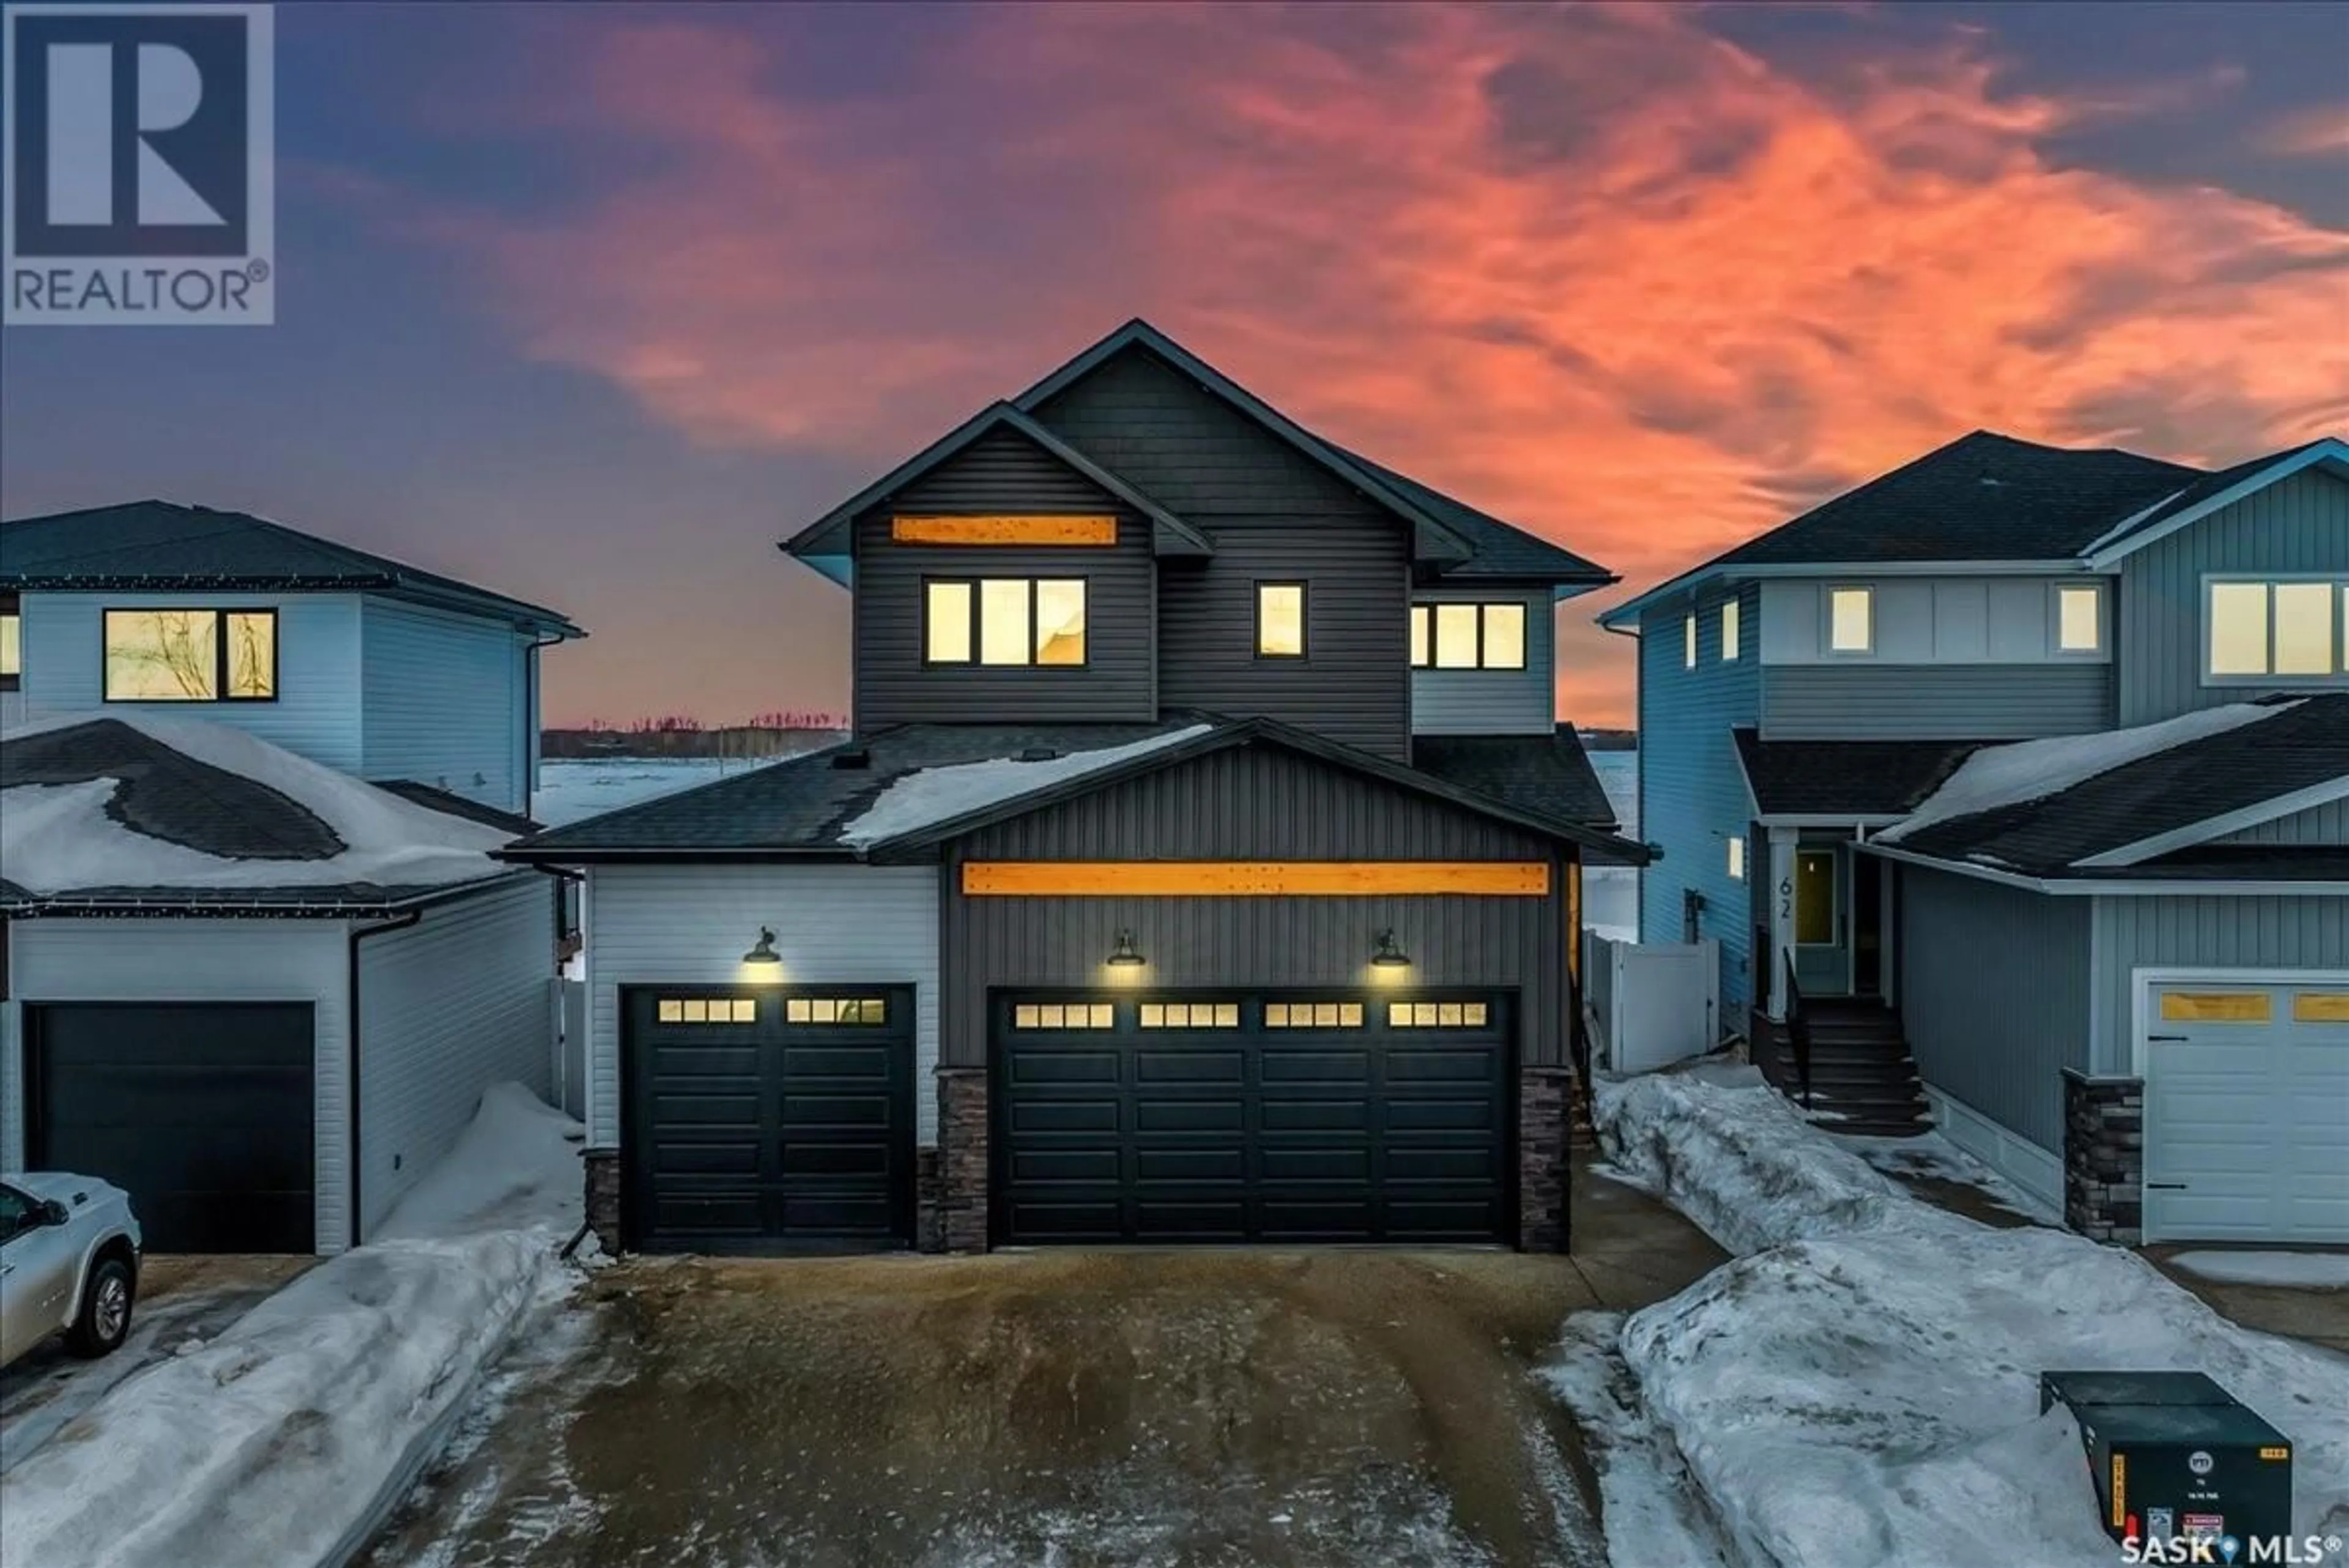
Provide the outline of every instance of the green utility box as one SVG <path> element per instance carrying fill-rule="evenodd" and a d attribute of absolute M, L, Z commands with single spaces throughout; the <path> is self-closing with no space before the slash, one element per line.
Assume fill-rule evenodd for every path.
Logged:
<path fill-rule="evenodd" d="M 2292 1449 L 2286 1438 L 2201 1373 L 2047 1372 L 2041 1379 L 2042 1413 L 2061 1402 L 2076 1420 L 2090 1460 L 2105 1527 L 2115 1541 L 2286 1537 L 2292 1531 Z"/>

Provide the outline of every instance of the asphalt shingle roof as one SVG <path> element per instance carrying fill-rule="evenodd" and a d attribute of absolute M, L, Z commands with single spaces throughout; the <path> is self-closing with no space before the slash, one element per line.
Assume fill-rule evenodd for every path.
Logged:
<path fill-rule="evenodd" d="M 378 591 L 507 618 L 523 625 L 576 637 L 585 634 L 556 612 L 249 515 L 154 500 L 0 522 L 0 587 L 19 589 L 156 591 L 198 590 L 250 591 L 272 589 Z"/>
<path fill-rule="evenodd" d="M 1733 731 L 1741 762 L 1761 815 L 1898 816 L 1916 808 L 1982 742 L 1962 740 L 1872 741 L 1762 741 L 1754 728 L 1741 727 Z"/>
<path fill-rule="evenodd" d="M 2155 528 L 2172 516 L 2202 503 L 2269 467 L 2291 458 L 2319 442 L 2313 442 L 2268 454 L 2199 477 L 2129 521 L 2127 530 L 2116 535 L 2110 543 L 2116 545 Z"/>
<path fill-rule="evenodd" d="M 2349 693 L 2275 701 L 2276 715 L 2193 740 L 2105 772 L 2044 798 L 1924 826 L 1899 838 L 1899 849 L 1947 860 L 1987 865 L 2039 877 L 2111 875 L 2111 868 L 2080 867 L 2080 862 L 2349 775 Z M 2313 857 L 2303 846 L 2282 859 Z"/>
<path fill-rule="evenodd" d="M 1473 552 L 1471 559 L 1445 568 L 1440 574 L 1445 581 L 1483 578 L 1530 578 L 1547 582 L 1602 586 L 1618 580 L 1613 573 L 1545 538 L 1501 520 L 1359 454 L 1325 441 L 1333 451 L 1390 485 L 1465 541 Z"/>
<path fill-rule="evenodd" d="M 1413 766 L 1475 794 L 1487 796 L 1525 813 L 1571 824 L 1613 829 L 1618 818 L 1571 724 L 1559 724 L 1552 735 L 1424 735 L 1413 737 Z"/>

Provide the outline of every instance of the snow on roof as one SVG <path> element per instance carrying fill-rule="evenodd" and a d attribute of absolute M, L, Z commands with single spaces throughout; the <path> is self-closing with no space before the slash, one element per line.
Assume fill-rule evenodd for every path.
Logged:
<path fill-rule="evenodd" d="M 2105 773 L 2180 746 L 2281 714 L 2296 704 L 2240 703 L 2210 708 L 2141 727 L 1986 747 L 1975 752 L 1904 820 L 1874 835 L 1878 842 L 1897 842 L 1927 826 L 2052 796 Z"/>
<path fill-rule="evenodd" d="M 59 715 L 0 732 L 0 745 L 104 719 L 119 722 L 196 761 L 253 781 L 290 798 L 326 824 L 346 847 L 322 859 L 222 857 L 142 833 L 109 816 L 108 806 L 122 782 L 107 776 L 72 784 L 18 785 L 0 792 L 0 877 L 41 896 L 107 888 L 224 890 L 360 884 L 388 888 L 446 888 L 503 875 L 512 868 L 488 857 L 513 836 L 504 830 L 423 806 L 224 724 L 127 711 Z"/>
<path fill-rule="evenodd" d="M 1123 745 L 1072 753 L 1044 760 L 993 759 L 922 770 L 895 779 L 864 813 L 840 831 L 840 843 L 858 848 L 965 815 L 1067 780 L 1081 776 L 1209 732 L 1213 725 L 1197 724 Z"/>

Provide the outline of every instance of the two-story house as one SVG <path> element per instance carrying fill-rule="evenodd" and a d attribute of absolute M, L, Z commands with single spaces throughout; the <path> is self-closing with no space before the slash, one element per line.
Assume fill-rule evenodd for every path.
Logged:
<path fill-rule="evenodd" d="M 1574 734 L 1553 722 L 1553 605 L 1612 579 L 1588 561 L 1315 436 L 1139 321 L 955 430 L 785 541 L 789 555 L 853 589 L 854 734 L 840 747 L 524 840 L 509 857 L 584 872 L 590 1012 L 590 1219 L 612 1246 L 651 1251 L 1076 1242 L 1477 1241 L 1562 1245 L 1579 865 L 1586 853 L 1636 865 Z"/>
<path fill-rule="evenodd" d="M 1835 1125 L 1897 1132 L 1913 1096 L 1947 1134 L 2093 1233 L 2126 1239 L 2349 1239 L 2349 445 L 2329 438 L 2212 473 L 2122 452 L 2062 450 L 1978 431 L 1878 478 L 1611 610 L 1601 624 L 1639 637 L 1642 826 L 1663 857 L 1641 874 L 1644 940 L 1717 939 L 1724 993 L 1748 1009 L 1756 1059 L 1784 1083 L 1816 1066 L 1813 1101 Z"/>
<path fill-rule="evenodd" d="M 104 1178 L 129 1190 L 153 1251 L 333 1251 L 374 1234 L 409 1187 L 460 1135 L 489 1084 L 515 1079 L 544 1095 L 551 1076 L 550 1001 L 559 909 L 555 882 L 490 857 L 531 824 L 540 649 L 580 633 L 562 616 L 246 515 L 151 502 L 1 523 L 0 526 L 0 1168 L 61 1168 Z"/>

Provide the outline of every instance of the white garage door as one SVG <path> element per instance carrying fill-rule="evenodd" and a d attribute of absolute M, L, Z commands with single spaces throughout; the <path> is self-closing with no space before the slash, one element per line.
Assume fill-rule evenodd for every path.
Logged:
<path fill-rule="evenodd" d="M 2147 1240 L 2224 1240 L 2349 1243 L 2349 985 L 2233 983 L 2215 975 L 2208 980 L 2153 986 L 2146 1026 L 2145 1234 Z"/>

